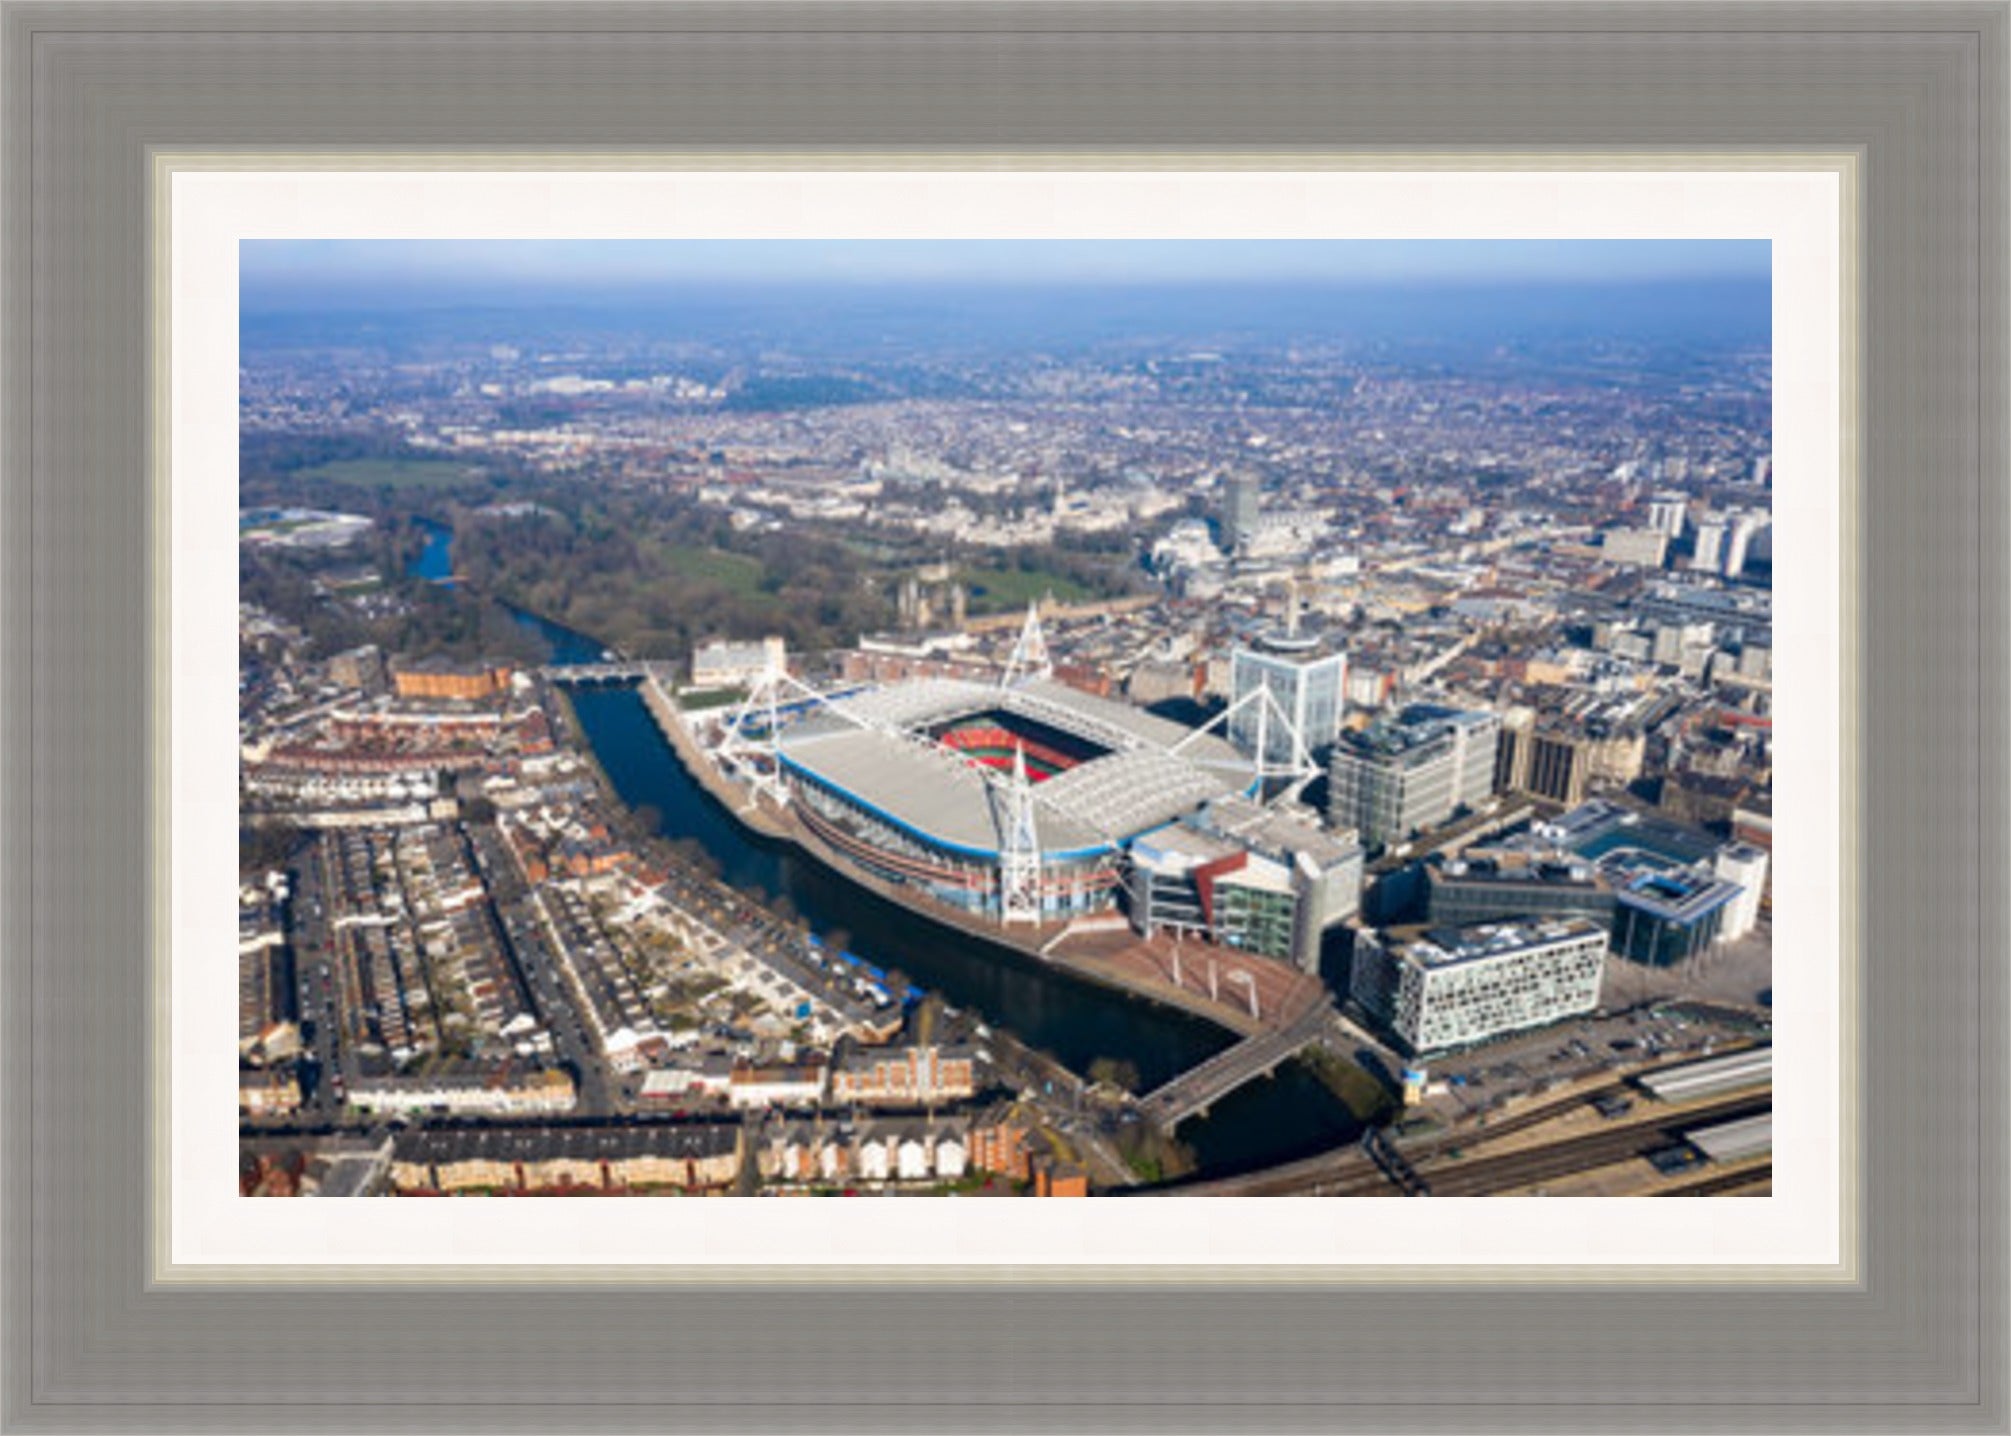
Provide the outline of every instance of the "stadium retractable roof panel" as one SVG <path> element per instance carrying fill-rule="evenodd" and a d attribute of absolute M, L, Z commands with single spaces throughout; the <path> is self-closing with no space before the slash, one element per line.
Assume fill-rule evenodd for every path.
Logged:
<path fill-rule="evenodd" d="M 1123 840 L 1190 812 L 1228 791 L 1226 785 L 1212 774 L 1166 753 L 1143 749 L 1113 755 L 1057 774 L 1040 787 L 1039 795 L 1043 802 Z"/>
<path fill-rule="evenodd" d="M 988 686 L 966 680 L 935 678 L 917 680 L 869 690 L 836 701 L 836 706 L 865 723 L 905 728 L 989 703 L 996 693 Z"/>
<path fill-rule="evenodd" d="M 1002 843 L 989 783 L 972 763 L 933 745 L 873 728 L 821 733 L 810 740 L 784 744 L 784 761 L 790 768 L 840 794 L 864 812 L 891 823 L 929 844 L 975 856 L 995 857 Z M 1097 829 L 1038 801 L 1035 805 L 1036 830 L 1043 852 L 1060 853 L 1100 849 L 1109 845 Z"/>

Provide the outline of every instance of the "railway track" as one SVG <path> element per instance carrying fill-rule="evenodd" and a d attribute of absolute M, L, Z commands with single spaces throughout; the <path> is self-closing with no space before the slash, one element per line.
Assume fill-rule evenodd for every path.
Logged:
<path fill-rule="evenodd" d="M 1616 1161 L 1677 1142 L 1682 1131 L 1718 1120 L 1770 1110 L 1770 1095 L 1764 1092 L 1735 1094 L 1710 1107 L 1666 1114 L 1665 1120 L 1631 1124 L 1567 1143 L 1493 1157 L 1451 1159 L 1459 1165 L 1445 1167 L 1446 1152 L 1463 1146 L 1484 1144 L 1561 1117 L 1605 1095 L 1639 1096 L 1625 1079 L 1614 1079 L 1478 1127 L 1443 1132 L 1412 1141 L 1397 1141 L 1396 1148 L 1423 1176 L 1435 1196 L 1481 1194 L 1465 1190 L 1472 1173 L 1487 1173 L 1498 1163 L 1543 1165 L 1530 1160 L 1537 1153 L 1579 1154 L 1585 1142 L 1594 1155 L 1609 1146 L 1617 1150 Z M 1399 1190 L 1356 1143 L 1243 1176 L 1159 1188 L 1139 1195 L 1197 1196 L 1206 1195 L 1262 1196 L 1283 1195 L 1354 1196 L 1397 1195 Z M 1602 1163 L 1572 1155 L 1574 1163 L 1501 1185 L 1513 1187 Z M 1439 1183 L 1442 1173 L 1459 1188 L 1447 1191 Z M 1629 1150 L 1629 1138 L 1640 1138 L 1639 1145 Z"/>
<path fill-rule="evenodd" d="M 1696 1108 L 1562 1142 L 1499 1155 L 1462 1159 L 1440 1159 L 1419 1165 L 1418 1171 L 1433 1196 L 1464 1196 L 1492 1194 L 1633 1158 L 1679 1142 L 1683 1132 L 1706 1125 L 1760 1115 L 1771 1110 L 1771 1096 L 1747 1094 Z"/>
<path fill-rule="evenodd" d="M 1358 1145 L 1351 1143 L 1346 1147 L 1245 1176 L 1166 1189 L 1165 1195 L 1307 1195 L 1334 1196 L 1395 1195 L 1399 1191 Z M 1435 1135 L 1414 1143 L 1398 1142 L 1398 1148 L 1413 1164 L 1432 1160 L 1451 1147 L 1507 1135 L 1561 1116 L 1600 1096 L 1621 1092 L 1623 1084 L 1618 1081 L 1586 1089 L 1482 1128 Z"/>
<path fill-rule="evenodd" d="M 1413 1163 L 1429 1160 L 1451 1148 L 1496 1139 L 1554 1119 L 1605 1096 L 1629 1094 L 1625 1082 L 1615 1080 L 1598 1086 L 1580 1089 L 1556 1101 L 1489 1122 L 1486 1126 L 1441 1132 L 1412 1142 L 1399 1142 L 1399 1147 Z"/>
<path fill-rule="evenodd" d="M 1665 1197 L 1711 1196 L 1771 1180 L 1771 1162 L 1760 1166 L 1732 1172 L 1715 1174 L 1694 1183 L 1661 1191 L 1653 1195 Z"/>

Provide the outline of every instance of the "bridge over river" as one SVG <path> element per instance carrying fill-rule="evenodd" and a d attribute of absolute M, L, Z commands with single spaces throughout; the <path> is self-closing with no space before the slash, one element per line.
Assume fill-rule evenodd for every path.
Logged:
<path fill-rule="evenodd" d="M 559 664 L 540 669 L 540 675 L 549 681 L 566 684 L 638 682 L 648 677 L 652 670 L 650 665 L 635 660 L 614 660 L 598 662 Z"/>
<path fill-rule="evenodd" d="M 1185 1119 L 1201 1114 L 1215 1102 L 1259 1077 L 1267 1076 L 1288 1059 L 1328 1037 L 1334 1013 L 1329 1001 L 1315 1002 L 1287 1025 L 1262 1031 L 1218 1053 L 1138 1100 L 1139 1111 L 1168 1132 Z"/>

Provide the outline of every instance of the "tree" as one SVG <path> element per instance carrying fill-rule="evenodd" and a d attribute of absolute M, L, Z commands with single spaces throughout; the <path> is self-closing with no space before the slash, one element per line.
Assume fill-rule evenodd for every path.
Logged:
<path fill-rule="evenodd" d="M 1129 1093 L 1135 1093 L 1140 1085 L 1140 1075 L 1135 1065 L 1128 1060 L 1100 1057 L 1091 1062 L 1088 1069 L 1088 1075 L 1092 1083 L 1108 1086 Z"/>
<path fill-rule="evenodd" d="M 1126 1124 L 1117 1137 L 1118 1152 L 1137 1174 L 1149 1182 L 1166 1181 L 1192 1172 L 1198 1166 L 1194 1150 L 1148 1122 Z"/>
<path fill-rule="evenodd" d="M 240 868 L 245 871 L 275 869 L 284 866 L 300 841 L 300 831 L 290 822 L 277 821 L 258 826 L 240 826 Z"/>
<path fill-rule="evenodd" d="M 942 1023 L 946 1002 L 940 993 L 930 992 L 919 1002 L 914 1015 L 914 1030 L 916 1044 L 925 1046 L 933 1042 Z"/>

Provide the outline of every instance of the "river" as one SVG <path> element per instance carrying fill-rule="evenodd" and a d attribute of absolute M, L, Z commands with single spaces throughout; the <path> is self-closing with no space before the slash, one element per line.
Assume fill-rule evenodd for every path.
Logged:
<path fill-rule="evenodd" d="M 894 969 L 1082 1072 L 1099 1056 L 1130 1061 L 1150 1088 L 1230 1044 L 1232 1035 L 1198 1018 L 1083 981 L 1025 955 L 928 922 L 838 877 L 787 846 L 750 834 L 699 787 L 675 756 L 633 686 L 583 685 L 570 689 L 574 710 L 601 766 L 625 804 L 655 809 L 663 836 L 698 841 L 718 864 L 725 880 L 747 891 L 786 896 L 815 931 L 880 967 Z M 1184 1123 L 1178 1132 L 1209 1175 L 1227 1174 L 1329 1147 L 1358 1135 L 1361 1125 L 1318 1079 L 1295 1063 L 1219 1102 L 1208 1117 Z M 506 604 L 515 619 L 545 642 L 556 665 L 597 661 L 604 650 L 593 638 Z M 449 577 L 451 535 L 442 525 L 428 524 L 429 542 L 411 572 L 437 580 Z"/>

